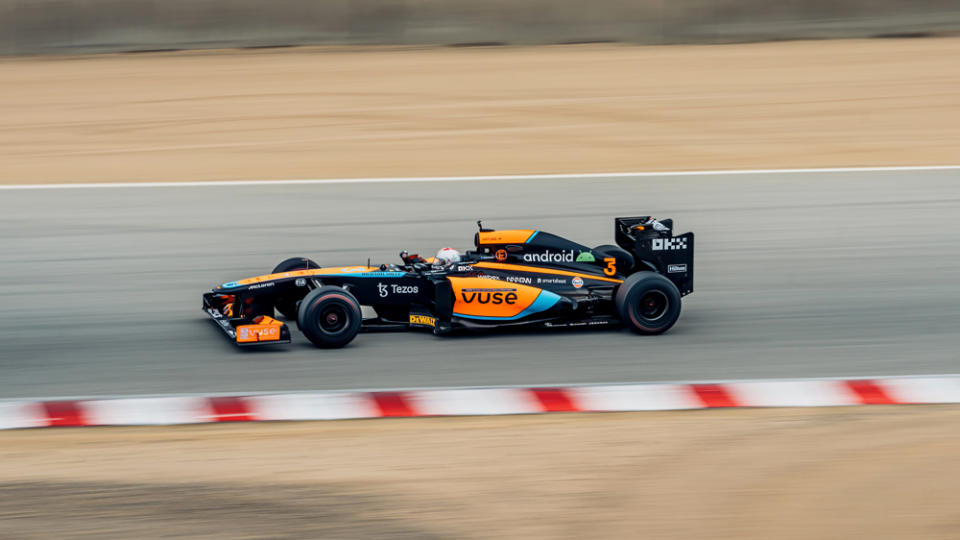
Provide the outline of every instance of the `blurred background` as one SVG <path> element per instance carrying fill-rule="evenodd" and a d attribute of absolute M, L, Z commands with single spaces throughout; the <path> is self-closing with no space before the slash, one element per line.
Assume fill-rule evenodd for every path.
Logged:
<path fill-rule="evenodd" d="M 960 308 L 960 4 L 955 0 L 630 1 L 436 0 L 0 0 L 0 406 L 3 400 L 322 390 L 938 375 L 956 373 Z M 0 538 L 489 538 L 512 537 L 565 538 L 957 538 L 958 407 L 932 405 L 421 419 L 137 428 L 0 431 Z M 217 283 L 266 272 L 288 256 L 307 256 L 325 265 L 395 262 L 401 248 L 427 255 L 444 246 L 469 249 L 478 219 L 495 228 L 538 228 L 590 245 L 611 242 L 614 215 L 673 217 L 679 230 L 697 233 L 696 292 L 685 298 L 681 320 L 668 334 L 648 339 L 617 331 L 443 338 L 418 334 L 363 335 L 344 350 L 318 351 L 298 335 L 290 348 L 246 352 L 223 341 L 198 310 L 199 295 Z M 340 179 L 336 182 L 282 183 L 295 179 Z"/>
<path fill-rule="evenodd" d="M 4 0 L 0 5 L 1 54 L 102 52 L 334 44 L 418 45 L 511 44 L 536 45 L 591 42 L 624 42 L 642 44 L 722 43 L 768 40 L 885 37 L 913 37 L 955 31 L 960 23 L 960 8 L 953 0 L 839 0 L 790 0 L 774 3 L 743 0 L 602 0 L 585 9 L 581 2 L 566 0 L 485 1 L 451 0 L 278 0 L 270 2 L 251 0 L 216 1 L 154 0 Z"/>

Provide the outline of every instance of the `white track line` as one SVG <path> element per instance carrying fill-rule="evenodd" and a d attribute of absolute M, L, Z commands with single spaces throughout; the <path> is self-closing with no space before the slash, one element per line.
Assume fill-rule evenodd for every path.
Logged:
<path fill-rule="evenodd" d="M 762 174 L 804 174 L 915 171 L 935 171 L 960 170 L 960 165 L 946 165 L 944 166 L 910 166 L 822 168 L 766 169 L 638 172 L 554 174 L 422 177 L 345 178 L 317 179 L 232 180 L 218 181 L 142 182 L 54 184 L 24 184 L 0 185 L 0 190 L 44 190 L 67 189 L 133 188 L 181 187 L 210 187 L 276 185 L 349 184 L 390 183 L 412 183 L 470 181 L 543 180 L 590 178 L 606 179 L 621 178 L 708 176 Z"/>

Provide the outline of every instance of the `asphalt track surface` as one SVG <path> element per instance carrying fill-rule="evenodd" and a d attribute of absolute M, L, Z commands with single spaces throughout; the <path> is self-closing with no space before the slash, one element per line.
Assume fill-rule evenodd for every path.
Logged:
<path fill-rule="evenodd" d="M 784 173 L 707 176 L 305 185 L 275 185 L 0 191 L 0 398 L 521 384 L 541 384 L 956 373 L 960 343 L 960 170 L 927 171 Z M 477 218 L 494 228 L 532 227 L 567 236 L 589 245 L 613 242 L 613 216 L 649 214 L 674 218 L 678 229 L 697 233 L 696 293 L 686 297 L 680 322 L 669 333 L 654 338 L 607 330 L 486 336 L 440 337 L 422 333 L 362 334 L 344 350 L 326 351 L 313 348 L 297 331 L 291 346 L 261 350 L 238 350 L 199 311 L 201 293 L 219 283 L 266 272 L 286 256 L 303 255 L 332 266 L 397 260 L 400 249 L 429 254 L 443 246 L 470 248 Z"/>

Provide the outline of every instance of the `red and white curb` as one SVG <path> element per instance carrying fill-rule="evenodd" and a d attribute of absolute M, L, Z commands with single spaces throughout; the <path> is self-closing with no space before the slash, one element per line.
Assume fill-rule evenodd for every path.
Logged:
<path fill-rule="evenodd" d="M 936 376 L 857 379 L 822 379 L 770 380 L 712 383 L 666 383 L 538 387 L 463 388 L 383 391 L 333 391 L 329 392 L 202 396 L 198 395 L 99 399 L 47 400 L 0 400 L 0 429 L 70 426 L 162 425 L 222 422 L 329 420 L 370 418 L 530 414 L 561 412 L 598 412 L 655 411 L 737 407 L 817 407 L 862 405 L 960 403 L 960 376 Z"/>

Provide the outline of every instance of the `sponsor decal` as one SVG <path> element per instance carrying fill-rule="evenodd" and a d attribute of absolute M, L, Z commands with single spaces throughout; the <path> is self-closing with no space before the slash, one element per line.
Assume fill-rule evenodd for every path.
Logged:
<path fill-rule="evenodd" d="M 391 289 L 392 293 L 397 294 L 415 294 L 419 293 L 419 286 L 399 285 L 391 285 Z"/>
<path fill-rule="evenodd" d="M 508 252 L 504 249 L 498 249 L 495 253 L 495 259 L 498 261 L 502 262 L 507 260 L 508 256 Z"/>
<path fill-rule="evenodd" d="M 504 279 L 508 282 L 524 284 L 532 284 L 532 278 L 528 277 L 516 276 L 508 276 Z"/>
<path fill-rule="evenodd" d="M 571 283 L 574 288 L 578 289 L 582 287 L 584 282 L 583 283 L 583 279 L 578 276 L 571 278 Z"/>
<path fill-rule="evenodd" d="M 415 294 L 419 293 L 419 286 L 390 284 L 385 284 L 378 282 L 377 284 L 378 292 L 380 297 L 387 297 L 389 293 L 396 294 Z"/>
<path fill-rule="evenodd" d="M 411 314 L 409 317 L 410 324 L 428 326 L 432 328 L 436 326 L 436 319 L 431 316 L 416 314 Z"/>
<path fill-rule="evenodd" d="M 661 238 L 653 239 L 651 249 L 654 251 L 662 251 L 683 250 L 687 250 L 687 238 L 679 237 L 677 238 Z"/>
<path fill-rule="evenodd" d="M 500 280 L 501 278 L 502 277 L 496 275 L 492 275 L 480 274 L 475 277 L 481 278 L 479 279 Z"/>
<path fill-rule="evenodd" d="M 563 278 L 551 277 L 553 278 L 538 278 L 537 282 L 544 284 L 565 285 L 567 281 Z"/>
<path fill-rule="evenodd" d="M 456 271 L 459 272 L 469 272 L 474 270 L 472 266 L 465 266 L 461 265 L 456 267 Z"/>
<path fill-rule="evenodd" d="M 519 296 L 515 293 L 516 289 L 462 289 L 461 294 L 462 301 L 469 304 L 475 303 L 484 304 L 495 304 L 493 305 L 506 304 L 511 305 L 516 304 Z"/>
<path fill-rule="evenodd" d="M 592 253 L 588 252 L 582 252 L 576 256 L 576 262 L 596 262 L 596 259 Z"/>
<path fill-rule="evenodd" d="M 514 292 L 518 289 L 512 288 L 466 288 L 461 290 L 463 292 Z"/>
<path fill-rule="evenodd" d="M 249 286 L 248 289 L 259 289 L 264 288 L 271 287 L 275 286 L 273 282 L 268 282 L 266 283 L 262 283 Z"/>
<path fill-rule="evenodd" d="M 356 267 L 345 267 L 340 269 L 341 274 L 342 273 L 352 273 L 363 272 L 368 269 L 365 267 L 360 266 Z"/>
<path fill-rule="evenodd" d="M 274 325 L 264 325 L 260 326 L 246 326 L 238 328 L 237 339 L 238 342 L 256 341 L 273 341 L 279 339 L 279 327 Z"/>
<path fill-rule="evenodd" d="M 670 264 L 667 268 L 667 273 L 683 273 L 687 272 L 687 264 Z"/>
<path fill-rule="evenodd" d="M 560 262 L 574 262 L 575 259 L 573 250 L 563 250 L 559 251 L 546 251 L 542 253 L 525 253 L 522 259 L 526 262 L 539 262 L 543 263 Z"/>

